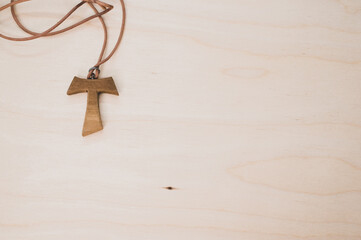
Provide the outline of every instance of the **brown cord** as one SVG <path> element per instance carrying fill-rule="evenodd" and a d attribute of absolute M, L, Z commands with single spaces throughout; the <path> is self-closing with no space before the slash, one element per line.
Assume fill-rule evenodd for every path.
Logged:
<path fill-rule="evenodd" d="M 99 67 L 106 62 L 113 56 L 120 44 L 124 34 L 126 16 L 126 12 L 124 0 L 120 0 L 122 8 L 122 21 L 120 33 L 117 41 L 114 47 L 107 57 L 103 58 L 107 44 L 108 40 L 108 34 L 107 27 L 104 20 L 102 16 L 112 10 L 113 6 L 98 0 L 83 0 L 74 7 L 62 18 L 56 23 L 52 26 L 46 30 L 40 33 L 34 32 L 26 28 L 21 22 L 18 17 L 16 13 L 15 5 L 26 2 L 31 0 L 11 0 L 10 3 L 4 6 L 0 7 L 0 11 L 10 7 L 12 16 L 16 23 L 23 31 L 27 33 L 32 36 L 19 38 L 11 37 L 1 34 L 0 33 L 0 37 L 8 40 L 15 41 L 27 41 L 35 39 L 42 37 L 46 37 L 55 35 L 66 32 L 87 22 L 95 18 L 99 19 L 102 25 L 104 32 L 104 39 L 101 51 L 97 63 L 90 69 L 87 78 L 98 78 L 100 73 Z M 60 30 L 54 31 L 57 28 L 65 21 L 79 8 L 86 3 L 94 10 L 94 14 L 78 22 Z M 98 5 L 102 10 L 100 13 L 94 5 L 94 4 Z"/>

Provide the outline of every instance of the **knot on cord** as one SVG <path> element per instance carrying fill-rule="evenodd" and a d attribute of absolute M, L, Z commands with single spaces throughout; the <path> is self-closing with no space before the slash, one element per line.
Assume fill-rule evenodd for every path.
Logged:
<path fill-rule="evenodd" d="M 83 0 L 81 1 L 86 2 L 92 4 L 96 4 L 103 8 L 104 9 L 110 8 L 111 9 L 114 7 L 111 5 L 98 0 Z"/>

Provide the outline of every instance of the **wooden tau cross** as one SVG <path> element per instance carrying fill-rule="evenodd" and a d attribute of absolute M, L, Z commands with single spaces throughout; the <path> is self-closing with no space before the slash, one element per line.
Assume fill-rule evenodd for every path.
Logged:
<path fill-rule="evenodd" d="M 84 122 L 82 135 L 85 136 L 94 133 L 103 129 L 99 108 L 99 93 L 106 93 L 115 95 L 119 95 L 116 87 L 112 77 L 101 79 L 82 79 L 75 76 L 67 92 L 68 96 L 69 95 L 86 92 L 88 93 L 87 100 L 87 108 Z"/>

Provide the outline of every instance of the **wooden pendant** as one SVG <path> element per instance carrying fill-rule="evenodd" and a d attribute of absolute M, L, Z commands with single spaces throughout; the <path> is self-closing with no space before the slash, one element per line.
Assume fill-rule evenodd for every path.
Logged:
<path fill-rule="evenodd" d="M 116 87 L 112 77 L 101 79 L 85 79 L 74 77 L 74 78 L 67 92 L 68 96 L 69 95 L 86 92 L 88 93 L 87 100 L 87 106 L 82 135 L 85 136 L 94 133 L 103 129 L 100 113 L 99 106 L 99 93 L 106 93 L 115 95 L 119 95 Z"/>

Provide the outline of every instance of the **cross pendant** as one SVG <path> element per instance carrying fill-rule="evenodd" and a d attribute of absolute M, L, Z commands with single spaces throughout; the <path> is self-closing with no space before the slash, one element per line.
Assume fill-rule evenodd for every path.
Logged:
<path fill-rule="evenodd" d="M 68 95 L 72 95 L 74 94 L 86 92 L 88 93 L 87 100 L 87 106 L 85 118 L 83 128 L 82 135 L 85 136 L 94 133 L 103 129 L 99 108 L 99 93 L 106 93 L 115 95 L 119 95 L 116 87 L 112 77 L 100 79 L 85 79 L 74 77 L 74 78 L 67 92 Z"/>

